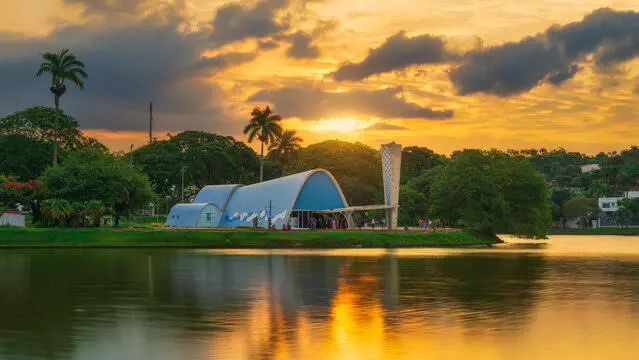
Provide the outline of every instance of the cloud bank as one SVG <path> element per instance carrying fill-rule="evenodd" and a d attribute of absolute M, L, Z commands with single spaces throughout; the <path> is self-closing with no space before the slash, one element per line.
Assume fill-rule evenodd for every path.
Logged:
<path fill-rule="evenodd" d="M 76 117 L 83 128 L 125 130 L 143 130 L 147 128 L 148 103 L 153 100 L 157 128 L 166 130 L 205 129 L 220 132 L 234 132 L 239 115 L 235 113 L 224 92 L 216 83 L 215 77 L 219 72 L 254 60 L 259 52 L 277 47 L 280 41 L 291 42 L 290 55 L 295 58 L 311 58 L 319 55 L 319 49 L 312 43 L 314 34 L 296 32 L 289 34 L 291 24 L 284 14 L 295 0 L 262 0 L 249 5 L 238 2 L 231 2 L 220 5 L 211 21 L 190 32 L 184 1 L 158 3 L 151 0 L 64 0 L 67 4 L 83 6 L 83 13 L 92 20 L 80 25 L 67 25 L 42 38 L 30 38 L 0 33 L 0 75 L 9 86 L 0 88 L 0 114 L 6 114 L 33 105 L 53 105 L 48 89 L 48 79 L 35 77 L 43 52 L 68 48 L 86 64 L 89 75 L 83 91 L 71 87 L 62 100 L 62 107 Z M 254 51 L 219 51 L 223 46 L 247 40 L 257 40 Z M 304 6 L 305 1 L 298 0 L 297 6 Z M 212 50 L 217 52 L 207 56 Z"/>
<path fill-rule="evenodd" d="M 574 77 L 581 70 L 577 63 L 591 62 L 595 69 L 602 70 L 639 56 L 639 13 L 634 11 L 619 11 L 603 8 L 594 11 L 579 21 L 560 26 L 556 25 L 550 27 L 544 32 L 521 40 L 481 49 L 473 49 L 461 55 L 447 49 L 447 39 L 428 34 L 410 37 L 400 32 L 388 38 L 378 48 L 370 49 L 367 56 L 360 62 L 343 64 L 330 75 L 337 81 L 359 81 L 375 75 L 419 65 L 453 63 L 449 78 L 460 95 L 487 93 L 499 96 L 509 96 L 528 91 L 544 82 L 558 85 Z"/>
<path fill-rule="evenodd" d="M 450 78 L 461 95 L 465 95 L 480 92 L 489 93 L 501 96 L 508 96 L 530 90 L 545 80 L 557 85 L 573 77 L 579 71 L 576 62 L 587 61 L 587 55 L 594 55 L 594 67 L 599 68 L 609 67 L 633 58 L 639 54 L 639 13 L 633 11 L 621 12 L 605 8 L 597 10 L 586 16 L 580 21 L 561 26 L 552 26 L 543 33 L 517 42 L 505 44 L 469 53 L 463 62 L 451 71 Z"/>
<path fill-rule="evenodd" d="M 426 34 L 413 37 L 407 37 L 405 32 L 400 32 L 388 38 L 385 42 L 377 48 L 371 49 L 365 59 L 358 63 L 347 63 L 340 66 L 335 72 L 331 74 L 336 80 L 341 81 L 347 80 L 352 81 L 361 80 L 373 75 L 396 70 L 401 70 L 413 65 L 424 64 L 435 64 L 444 62 L 456 57 L 445 49 L 445 42 L 443 38 Z"/>
<path fill-rule="evenodd" d="M 427 119 L 443 120 L 452 118 L 453 110 L 436 110 L 407 101 L 399 96 L 404 90 L 400 87 L 388 88 L 380 90 L 356 90 L 348 92 L 326 92 L 312 86 L 303 86 L 301 87 L 286 87 L 273 90 L 262 90 L 249 97 L 248 102 L 268 102 L 274 105 L 275 110 L 284 117 L 297 117 L 307 120 L 315 120 L 353 116 L 371 116 L 385 118 Z"/>

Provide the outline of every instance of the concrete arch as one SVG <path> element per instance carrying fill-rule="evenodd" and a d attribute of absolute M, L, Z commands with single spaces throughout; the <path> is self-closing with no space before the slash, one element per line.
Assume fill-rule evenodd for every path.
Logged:
<path fill-rule="evenodd" d="M 223 212 L 221 226 L 226 227 L 251 226 L 253 219 L 257 217 L 259 226 L 267 226 L 269 214 L 275 227 L 281 227 L 288 219 L 299 200 L 303 202 L 299 206 L 304 206 L 306 210 L 327 210 L 337 208 L 343 208 L 348 206 L 342 191 L 334 177 L 325 168 L 312 170 L 260 183 L 237 188 L 232 194 Z"/>
<path fill-rule="evenodd" d="M 188 203 L 186 204 L 177 204 L 172 207 L 169 213 L 165 224 L 166 226 L 185 227 L 199 227 L 205 225 L 201 223 L 202 216 L 205 210 L 210 209 L 214 209 L 217 214 L 217 218 L 218 220 L 213 223 L 206 225 L 212 227 L 218 227 L 220 222 L 219 220 L 221 216 L 222 212 L 217 204 L 213 203 Z"/>

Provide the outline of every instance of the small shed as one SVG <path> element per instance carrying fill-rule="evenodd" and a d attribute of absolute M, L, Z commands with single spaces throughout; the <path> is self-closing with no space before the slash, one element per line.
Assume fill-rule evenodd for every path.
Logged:
<path fill-rule="evenodd" d="M 0 226 L 5 225 L 19 227 L 25 227 L 25 217 L 20 210 L 14 209 L 6 210 L 0 218 Z"/>

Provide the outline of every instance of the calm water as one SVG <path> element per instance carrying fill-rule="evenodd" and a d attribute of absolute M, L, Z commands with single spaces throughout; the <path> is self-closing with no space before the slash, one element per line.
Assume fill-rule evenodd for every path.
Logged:
<path fill-rule="evenodd" d="M 235 251 L 223 252 L 148 250 L 34 251 L 0 251 L 0 360 L 23 359 L 365 359 L 639 359 L 639 237 L 554 237 L 548 244 L 516 242 L 492 249 L 434 250 L 274 251 Z"/>

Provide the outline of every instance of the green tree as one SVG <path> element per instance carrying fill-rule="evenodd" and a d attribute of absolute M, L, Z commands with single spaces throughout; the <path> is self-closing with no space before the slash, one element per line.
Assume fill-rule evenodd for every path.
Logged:
<path fill-rule="evenodd" d="M 75 202 L 71 203 L 72 212 L 70 218 L 72 226 L 84 226 L 86 215 L 86 207 L 85 203 L 81 202 Z"/>
<path fill-rule="evenodd" d="M 101 200 L 92 200 L 86 203 L 86 215 L 90 217 L 93 221 L 93 227 L 100 227 L 100 219 L 105 213 L 105 208 Z"/>
<path fill-rule="evenodd" d="M 31 107 L 26 109 L 12 113 L 0 119 L 0 169 L 6 174 L 13 175 L 23 180 L 37 178 L 51 162 L 51 139 L 55 121 L 55 109 L 48 107 Z M 57 127 L 58 161 L 63 160 L 66 154 L 82 147 L 95 146 L 106 150 L 106 147 L 95 140 L 84 135 L 79 129 L 78 121 L 61 111 Z"/>
<path fill-rule="evenodd" d="M 432 200 L 430 209 L 432 216 L 446 220 L 448 223 L 461 225 L 467 228 L 493 234 L 506 233 L 528 237 L 542 237 L 546 235 L 551 225 L 551 212 L 550 191 L 543 175 L 533 168 L 529 161 L 520 155 L 513 156 L 497 151 L 464 150 L 455 153 L 437 176 L 432 187 Z"/>
<path fill-rule="evenodd" d="M 429 169 L 428 169 L 423 172 L 418 176 L 407 181 L 406 185 L 414 190 L 419 192 L 425 196 L 430 202 L 432 186 L 438 174 L 442 171 L 443 167 L 442 165 L 438 165 Z"/>
<path fill-rule="evenodd" d="M 65 81 L 69 80 L 81 89 L 84 87 L 84 80 L 88 77 L 84 69 L 84 64 L 66 49 L 62 49 L 57 53 L 48 52 L 42 55 L 44 61 L 35 75 L 38 77 L 45 73 L 51 74 L 52 80 L 50 90 L 53 94 L 56 111 L 55 121 L 52 130 L 53 154 L 53 165 L 57 165 L 57 136 L 60 98 L 66 91 Z"/>
<path fill-rule="evenodd" d="M 606 186 L 604 186 L 600 180 L 592 180 L 589 185 L 588 188 L 588 195 L 593 198 L 605 197 L 609 190 Z"/>
<path fill-rule="evenodd" d="M 45 219 L 51 220 L 60 225 L 64 226 L 66 220 L 67 220 L 72 216 L 73 212 L 73 208 L 71 204 L 68 200 L 64 199 L 59 199 L 56 198 L 52 199 L 48 199 L 43 201 L 41 207 L 42 214 Z"/>
<path fill-rule="evenodd" d="M 410 146 L 402 149 L 401 178 L 402 183 L 406 182 L 410 179 L 420 176 L 423 172 L 440 165 L 443 165 L 446 159 L 445 156 L 436 153 L 430 149 L 424 147 Z"/>
<path fill-rule="evenodd" d="M 381 164 L 379 151 L 360 143 L 351 143 L 335 140 L 331 140 L 310 145 L 301 149 L 291 168 L 292 172 L 299 172 L 319 168 L 327 169 L 337 180 L 349 204 L 354 205 L 362 205 L 379 204 L 383 199 Z"/>
<path fill-rule="evenodd" d="M 185 131 L 175 136 L 171 136 L 165 140 L 154 142 L 135 150 L 133 154 L 133 163 L 148 175 L 156 192 L 162 196 L 163 202 L 162 208 L 170 208 L 180 197 L 179 191 L 172 190 L 181 188 L 181 168 L 185 166 L 185 190 L 194 184 L 198 189 L 206 185 L 217 184 L 244 184 L 253 183 L 258 180 L 259 168 L 259 162 L 256 153 L 244 143 L 236 140 L 232 137 L 197 131 Z M 276 173 L 269 160 L 265 165 L 266 174 L 270 176 Z"/>
<path fill-rule="evenodd" d="M 630 222 L 639 222 L 639 198 L 630 199 L 626 198 L 619 201 L 620 210 L 624 209 L 624 211 L 628 216 Z"/>
<path fill-rule="evenodd" d="M 633 220 L 634 215 L 631 209 L 623 206 L 618 209 L 618 210 L 615 214 L 619 222 L 622 226 L 628 226 Z"/>
<path fill-rule="evenodd" d="M 423 194 L 406 185 L 400 186 L 399 199 L 400 207 L 398 211 L 398 223 L 401 225 L 412 226 L 416 226 L 419 220 L 426 218 L 428 211 L 428 200 Z"/>
<path fill-rule="evenodd" d="M 286 175 L 287 167 L 293 162 L 301 147 L 302 138 L 296 135 L 296 130 L 286 130 L 281 133 L 269 147 L 269 157 L 272 158 L 279 163 L 282 174 L 282 177 Z"/>
<path fill-rule="evenodd" d="M 25 136 L 21 135 L 12 134 L 10 135 L 0 135 L 0 169 L 7 174 L 15 176 L 23 180 L 36 178 L 42 174 L 42 173 L 50 163 L 50 147 L 43 143 L 35 141 Z"/>
<path fill-rule="evenodd" d="M 618 168 L 617 182 L 622 186 L 626 188 L 634 188 L 639 187 L 639 147 L 634 146 L 629 149 L 622 152 L 621 155 L 622 165 Z"/>
<path fill-rule="evenodd" d="M 153 200 L 154 196 L 151 185 L 146 175 L 135 169 L 131 169 L 125 160 L 119 159 L 108 153 L 103 152 L 93 148 L 79 150 L 69 155 L 66 161 L 60 165 L 48 168 L 41 178 L 51 196 L 72 201 L 87 202 L 93 200 L 100 200 L 114 213 L 116 226 L 118 225 L 120 217 L 125 211 L 130 211 L 147 205 Z"/>
<path fill-rule="evenodd" d="M 596 199 L 584 197 L 585 196 L 578 196 L 573 198 L 565 203 L 563 213 L 565 218 L 581 218 L 583 226 L 589 226 L 592 220 L 596 219 L 599 212 L 598 204 Z"/>
<path fill-rule="evenodd" d="M 245 127 L 243 131 L 244 134 L 248 134 L 248 143 L 252 142 L 256 137 L 261 142 L 260 163 L 260 182 L 263 182 L 263 175 L 264 145 L 274 143 L 282 131 L 281 124 L 280 126 L 281 116 L 273 114 L 269 106 L 267 106 L 263 109 L 256 107 L 254 108 L 251 114 L 251 118 L 249 122 Z"/>
<path fill-rule="evenodd" d="M 571 190 L 561 188 L 553 187 L 551 195 L 552 203 L 557 205 L 557 211 L 553 211 L 553 218 L 558 219 L 562 216 L 565 203 L 573 197 Z"/>

